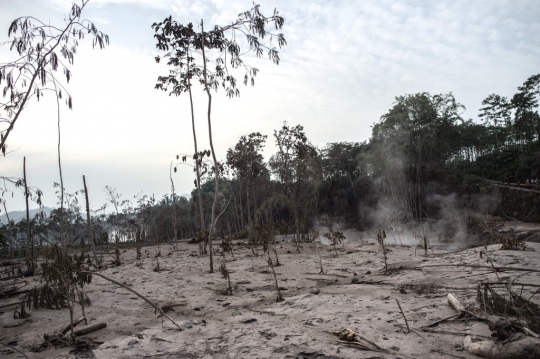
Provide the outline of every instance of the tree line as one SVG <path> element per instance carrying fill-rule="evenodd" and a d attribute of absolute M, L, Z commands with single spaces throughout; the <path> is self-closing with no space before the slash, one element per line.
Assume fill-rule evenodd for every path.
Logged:
<path fill-rule="evenodd" d="M 123 199 L 115 190 L 106 186 L 109 202 L 99 210 L 91 212 L 94 243 L 122 242 L 126 241 L 155 243 L 182 238 L 197 238 L 204 248 L 206 225 L 216 218 L 212 237 L 248 238 L 254 242 L 266 232 L 289 234 L 298 242 L 309 240 L 309 233 L 316 221 L 330 226 L 337 222 L 361 229 L 376 225 L 376 219 L 371 215 L 383 197 L 393 204 L 388 220 L 397 224 L 424 220 L 428 215 L 435 219 L 438 211 L 428 199 L 435 194 L 470 193 L 477 191 L 480 178 L 518 181 L 539 176 L 538 107 L 538 74 L 528 79 L 510 102 L 492 94 L 484 100 L 480 115 L 483 122 L 462 119 L 463 107 L 451 93 L 435 95 L 421 93 L 397 97 L 391 108 L 373 126 L 369 141 L 353 143 L 349 142 L 330 143 L 319 149 L 311 143 L 301 124 L 293 126 L 285 123 L 271 135 L 277 151 L 265 162 L 262 152 L 269 141 L 269 137 L 258 132 L 240 136 L 237 143 L 228 150 L 224 159 L 216 165 L 210 160 L 210 151 L 201 151 L 198 156 L 183 156 L 173 168 L 175 173 L 177 165 L 192 162 L 196 184 L 189 199 L 172 193 L 158 200 L 141 194 L 133 201 Z M 83 243 L 85 239 L 85 218 L 76 199 L 83 191 L 65 195 L 65 209 L 68 222 L 68 241 Z M 54 209 L 48 218 L 39 217 L 31 220 L 32 230 L 39 234 L 40 242 L 57 243 L 61 237 L 61 223 L 59 209 Z M 0 230 L 2 245 L 17 245 L 26 237 L 25 222 L 2 224 Z M 217 172 L 219 190 L 217 197 L 215 182 Z M 526 108 L 518 101 L 527 98 Z M 200 180 L 200 202 L 197 176 Z M 500 99 L 495 108 L 494 98 Z"/>

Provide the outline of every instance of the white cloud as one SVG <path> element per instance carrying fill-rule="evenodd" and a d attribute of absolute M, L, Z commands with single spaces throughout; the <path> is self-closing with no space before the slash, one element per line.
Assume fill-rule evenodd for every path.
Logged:
<path fill-rule="evenodd" d="M 509 96 L 528 76 L 537 73 L 540 53 L 540 10 L 535 1 L 324 1 L 296 2 L 280 0 L 261 4 L 262 13 L 272 13 L 275 6 L 285 18 L 284 30 L 289 45 L 282 50 L 280 67 L 274 65 L 266 58 L 249 60 L 261 70 L 254 88 L 241 88 L 241 98 L 228 101 L 221 92 L 214 96 L 213 123 L 218 157 L 223 158 L 227 148 L 234 145 L 240 135 L 255 131 L 269 135 L 266 157 L 274 151 L 272 133 L 285 120 L 292 124 L 302 123 L 314 143 L 322 147 L 326 142 L 366 140 L 370 134 L 369 126 L 390 108 L 395 96 L 424 91 L 435 93 L 453 92 L 458 101 L 467 106 L 465 117 L 476 118 L 482 99 L 493 93 Z M 83 41 L 73 69 L 74 77 L 69 87 L 74 97 L 74 111 L 62 108 L 63 156 L 67 183 L 72 190 L 80 187 L 80 178 L 84 173 L 92 184 L 96 207 L 105 200 L 100 188 L 108 184 L 131 196 L 141 190 L 159 195 L 169 191 L 169 164 L 175 154 L 193 152 L 188 102 L 186 96 L 171 98 L 153 89 L 156 77 L 168 70 L 154 63 L 155 48 L 150 24 L 171 15 L 182 23 L 204 20 L 206 29 L 216 23 L 229 23 L 242 11 L 250 8 L 252 1 L 210 1 L 92 0 L 88 5 L 88 16 L 111 35 L 111 47 L 103 51 L 91 50 L 87 41 Z M 1 175 L 15 175 L 20 173 L 23 154 L 27 156 L 38 185 L 46 190 L 46 196 L 52 198 L 52 180 L 57 181 L 55 115 L 54 101 L 30 105 L 10 139 L 10 146 L 20 150 L 0 160 Z M 13 17 L 40 9 L 36 16 L 48 18 L 53 22 L 70 7 L 71 1 L 57 0 L 46 2 L 15 2 L 0 0 L 3 11 L 0 15 L 0 31 L 4 31 Z M 199 87 L 194 90 L 198 131 L 202 149 L 208 147 L 205 113 L 206 97 Z M 193 178 L 191 171 L 184 167 L 175 177 L 177 190 L 183 193 L 191 191 Z"/>

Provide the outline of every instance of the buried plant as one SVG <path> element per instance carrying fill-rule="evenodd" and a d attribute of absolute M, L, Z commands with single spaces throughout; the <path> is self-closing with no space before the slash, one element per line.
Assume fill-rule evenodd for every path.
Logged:
<path fill-rule="evenodd" d="M 120 258 L 120 251 L 118 247 L 116 247 L 115 250 L 115 254 L 113 262 L 114 266 L 120 266 L 122 264 Z"/>
<path fill-rule="evenodd" d="M 275 286 L 277 294 L 276 302 L 280 302 L 284 301 L 284 298 L 281 292 L 279 287 L 276 273 L 274 269 L 274 265 L 271 257 L 268 253 L 268 265 L 270 266 L 274 278 Z"/>
<path fill-rule="evenodd" d="M 330 232 L 327 232 L 323 234 L 326 238 L 330 240 L 335 252 L 336 257 L 338 257 L 337 249 L 337 245 L 342 243 L 345 238 L 345 237 L 342 232 L 336 230 L 330 229 Z"/>
<path fill-rule="evenodd" d="M 396 232 L 400 241 L 400 245 L 403 246 L 403 242 L 402 242 L 399 230 L 399 224 L 397 219 L 396 216 L 391 216 L 389 220 L 392 225 L 390 228 L 390 229 L 392 232 L 395 243 L 397 246 L 397 242 L 395 236 L 395 234 Z"/>
<path fill-rule="evenodd" d="M 228 279 L 227 280 L 228 285 L 227 292 L 229 295 L 233 295 L 233 290 L 230 279 L 230 272 L 227 268 L 225 262 L 223 262 L 220 267 L 220 271 L 222 278 Z"/>
<path fill-rule="evenodd" d="M 540 306 L 530 300 L 534 295 L 527 299 L 518 294 L 511 289 L 508 283 L 506 290 L 508 294 L 500 294 L 495 291 L 492 284 L 479 282 L 477 289 L 477 301 L 481 309 L 487 313 L 508 316 L 515 316 L 521 321 L 525 322 L 528 328 L 536 333 L 540 332 Z"/>
<path fill-rule="evenodd" d="M 155 260 L 156 258 L 156 265 L 153 270 L 155 272 L 160 272 L 161 270 L 159 263 L 159 259 L 156 255 Z"/>
<path fill-rule="evenodd" d="M 273 266 L 281 266 L 277 252 L 274 230 L 274 224 L 272 214 L 281 202 L 283 204 L 283 197 L 277 196 L 269 199 L 262 203 L 255 216 L 255 224 L 253 228 L 253 233 L 254 245 L 261 245 L 264 254 L 265 252 L 270 258 L 270 250 L 275 254 L 275 264 L 273 261 Z"/>
<path fill-rule="evenodd" d="M 323 264 L 322 259 L 318 245 L 321 241 L 318 241 L 320 234 L 317 230 L 313 229 L 312 228 L 309 238 L 313 244 L 313 248 L 316 255 L 316 261 L 320 268 L 320 274 L 324 274 Z"/>
<path fill-rule="evenodd" d="M 272 220 L 269 213 L 270 213 L 269 208 L 272 208 L 271 201 L 264 204 L 258 212 L 256 216 L 256 223 L 254 227 L 254 234 L 258 244 L 262 245 L 262 252 L 261 256 L 266 260 L 273 274 L 277 297 L 276 301 L 279 302 L 285 301 L 279 287 L 276 273 L 274 267 L 281 265 L 277 255 L 276 244 Z M 276 258 L 276 264 L 272 259 L 270 252 L 271 249 L 274 253 Z"/>
<path fill-rule="evenodd" d="M 385 274 L 386 274 L 388 270 L 387 261 L 387 255 L 386 246 L 384 242 L 385 237 L 386 239 L 386 234 L 384 230 L 381 232 L 380 228 L 379 231 L 377 235 L 377 241 L 381 247 L 382 251 L 383 251 L 384 265 Z"/>
<path fill-rule="evenodd" d="M 424 251 L 424 255 L 427 256 L 428 254 L 428 249 L 430 248 L 430 244 L 428 239 L 424 231 L 423 230 L 423 234 L 416 233 L 415 232 L 413 236 L 419 241 L 419 247 L 421 247 Z M 415 248 L 415 256 L 416 254 L 416 249 L 418 248 Z"/>
<path fill-rule="evenodd" d="M 222 238 L 222 242 L 220 246 L 221 246 L 222 251 L 222 255 L 224 259 L 224 263 L 226 260 L 226 253 L 229 252 L 230 252 L 231 256 L 232 256 L 233 260 L 236 260 L 234 256 L 230 230 L 230 225 L 229 228 L 229 237 Z"/>
<path fill-rule="evenodd" d="M 62 336 L 61 341 L 71 344 L 75 343 L 75 336 L 73 330 L 74 324 L 74 318 L 75 302 L 78 302 L 81 307 L 82 315 L 86 324 L 86 318 L 84 310 L 84 306 L 89 304 L 89 300 L 85 297 L 83 289 L 85 284 L 91 284 L 92 274 L 84 271 L 82 265 L 84 261 L 84 254 L 70 256 L 65 249 L 62 249 L 55 244 L 45 252 L 46 261 L 42 265 L 43 274 L 41 279 L 46 282 L 36 287 L 27 294 L 26 304 L 29 308 L 32 304 L 34 308 L 45 307 L 52 308 L 53 305 L 57 307 L 66 307 L 69 309 L 70 321 L 70 327 L 64 334 L 70 331 L 70 336 Z"/>

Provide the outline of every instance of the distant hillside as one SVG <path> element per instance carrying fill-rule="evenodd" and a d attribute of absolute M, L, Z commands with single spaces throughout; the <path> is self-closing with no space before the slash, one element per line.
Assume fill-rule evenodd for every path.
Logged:
<path fill-rule="evenodd" d="M 14 211 L 8 212 L 9 219 L 14 221 L 17 222 L 21 220 L 26 218 L 26 212 L 27 211 L 24 210 L 20 211 Z M 6 215 L 3 210 L 1 214 L 0 212 L 0 223 L 3 224 L 7 224 L 8 222 Z M 38 209 L 30 209 L 29 214 L 30 214 L 30 218 L 32 218 L 38 213 Z M 48 216 L 52 210 L 52 208 L 48 207 L 44 207 L 43 210 L 46 216 Z"/>

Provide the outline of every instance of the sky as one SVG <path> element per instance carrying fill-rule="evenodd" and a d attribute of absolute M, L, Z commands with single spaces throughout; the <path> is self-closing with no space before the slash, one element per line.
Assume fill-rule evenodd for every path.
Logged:
<path fill-rule="evenodd" d="M 370 126 L 391 108 L 396 96 L 425 92 L 433 94 L 452 92 L 458 101 L 466 107 L 463 118 L 477 120 L 482 100 L 492 93 L 510 97 L 530 75 L 540 73 L 540 8 L 536 0 L 419 1 L 387 0 L 339 1 L 306 1 L 260 0 L 261 13 L 272 14 L 275 7 L 286 20 L 282 31 L 288 43 L 280 52 L 281 61 L 278 67 L 265 56 L 260 59 L 249 57 L 245 61 L 259 69 L 254 87 L 240 85 L 240 98 L 228 99 L 223 91 L 213 94 L 212 126 L 217 157 L 222 160 L 241 135 L 257 131 L 269 136 L 264 154 L 267 160 L 276 150 L 272 134 L 286 121 L 291 125 L 302 124 L 310 141 L 321 149 L 328 143 L 341 141 L 358 142 L 368 140 L 371 134 Z M 91 38 L 81 40 L 71 69 L 73 76 L 67 87 L 73 98 L 73 110 L 60 106 L 62 168 L 66 191 L 71 194 L 83 187 L 82 176 L 86 176 L 91 208 L 95 209 L 106 203 L 105 185 L 116 188 L 124 199 L 134 200 L 134 196 L 142 193 L 160 198 L 171 191 L 170 167 L 178 154 L 193 154 L 193 144 L 189 98 L 184 95 L 176 97 L 154 89 L 157 77 L 168 73 L 166 64 L 156 64 L 154 57 L 161 54 L 156 48 L 151 24 L 170 16 L 179 23 L 198 23 L 203 18 L 205 26 L 226 25 L 252 6 L 252 0 L 192 0 L 91 0 L 84 9 L 82 17 L 89 20 L 110 37 L 110 45 L 103 49 L 92 49 Z M 38 102 L 34 98 L 24 110 L 8 140 L 8 154 L 0 159 L 0 176 L 22 177 L 23 157 L 26 157 L 28 183 L 43 190 L 43 205 L 57 206 L 54 182 L 59 182 L 57 150 L 58 140 L 56 99 L 49 94 Z M 0 0 L 0 43 L 8 42 L 7 29 L 14 18 L 29 15 L 60 26 L 71 7 L 71 0 Z M 198 84 L 193 90 L 199 149 L 209 149 L 206 115 L 207 97 Z M 181 164 L 173 177 L 176 193 L 191 193 L 194 175 L 190 167 Z M 8 211 L 24 209 L 24 198 L 19 190 L 8 184 L 4 196 Z M 0 64 L 13 60 L 17 55 L 5 44 L 0 47 Z"/>

